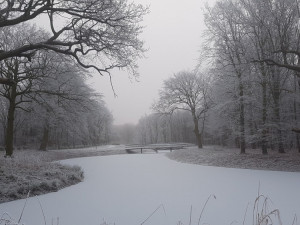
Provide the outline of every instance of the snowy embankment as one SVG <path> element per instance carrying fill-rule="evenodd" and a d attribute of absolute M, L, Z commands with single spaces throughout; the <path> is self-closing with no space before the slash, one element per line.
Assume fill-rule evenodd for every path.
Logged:
<path fill-rule="evenodd" d="M 0 152 L 0 179 L 0 203 L 19 199 L 26 198 L 30 190 L 30 195 L 33 196 L 47 193 L 57 191 L 68 186 L 73 185 L 83 180 L 83 172 L 79 166 L 67 166 L 53 161 L 78 157 L 106 155 L 121 154 L 125 154 L 124 146 L 106 145 L 107 146 L 102 146 L 77 149 L 55 150 L 46 151 L 28 150 L 18 150 L 14 152 L 13 158 L 4 158 L 4 152 Z"/>
<path fill-rule="evenodd" d="M 292 225 L 295 214 L 300 217 L 300 197 L 299 193 L 300 181 L 300 173 L 237 169 L 203 166 L 180 163 L 169 159 L 162 154 L 138 154 L 101 157 L 90 157 L 67 160 L 63 163 L 81 166 L 85 173 L 85 180 L 78 184 L 61 190 L 55 193 L 51 193 L 37 197 L 29 198 L 22 217 L 21 222 L 32 225 L 38 225 L 45 224 L 40 204 L 42 205 L 47 224 L 53 224 L 68 225 L 100 225 L 105 221 L 112 224 L 121 225 L 127 225 L 140 224 L 148 218 L 154 211 L 158 209 L 144 224 L 163 225 L 177 225 L 179 220 L 184 224 L 190 224 L 190 212 L 192 224 L 198 224 L 198 220 L 204 205 L 209 196 L 214 196 L 208 202 L 202 215 L 200 224 L 218 225 L 222 224 L 252 224 L 252 217 L 253 205 L 259 191 L 272 199 L 269 210 L 279 208 L 282 223 Z M 11 217 L 19 219 L 25 200 L 19 200 L 0 205 L 0 215 L 7 211 Z M 246 210 L 245 223 L 243 223 Z"/>
<path fill-rule="evenodd" d="M 31 196 L 57 191 L 68 186 L 73 185 L 83 180 L 83 172 L 79 166 L 73 166 L 63 165 L 59 163 L 51 163 L 47 162 L 44 152 L 32 151 L 20 151 L 15 153 L 13 158 L 4 158 L 1 154 L 0 159 L 0 203 L 19 199 L 26 198 L 29 192 Z"/>
<path fill-rule="evenodd" d="M 300 172 L 300 153 L 295 150 L 290 150 L 285 154 L 279 153 L 276 151 L 269 151 L 268 155 L 262 155 L 261 150 L 257 149 L 247 149 L 247 154 L 240 154 L 239 149 L 235 148 L 229 148 L 218 146 L 206 146 L 202 149 L 198 149 L 197 147 L 191 147 L 187 149 L 180 151 L 174 151 L 166 156 L 170 157 L 168 158 L 181 162 L 202 165 L 208 166 L 212 166 L 232 168 L 252 169 L 267 170 L 279 171 Z"/>

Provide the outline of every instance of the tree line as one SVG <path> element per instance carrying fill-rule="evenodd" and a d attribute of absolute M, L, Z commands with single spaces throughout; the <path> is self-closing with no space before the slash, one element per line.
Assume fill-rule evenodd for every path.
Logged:
<path fill-rule="evenodd" d="M 79 145 L 96 144 L 108 142 L 112 120 L 112 116 L 102 100 L 102 96 L 96 93 L 87 86 L 85 81 L 86 77 L 92 70 L 97 72 L 101 75 L 110 75 L 114 68 L 127 69 L 130 74 L 137 77 L 137 59 L 141 58 L 144 52 L 143 43 L 138 37 L 142 30 L 141 22 L 148 9 L 140 4 L 129 3 L 128 1 L 110 0 L 83 1 L 75 0 L 28 0 L 18 1 L 6 0 L 0 2 L 0 112 L 1 116 L 0 145 L 4 146 L 7 156 L 12 156 L 14 146 L 38 145 L 42 151 L 49 146 L 59 148 Z M 43 27 L 36 25 L 41 21 L 45 21 Z"/>
<path fill-rule="evenodd" d="M 182 111 L 176 111 L 171 114 L 165 114 L 151 113 L 151 114 L 142 116 L 139 120 L 137 124 L 125 124 L 112 127 L 111 143 L 120 144 L 139 144 L 143 145 L 161 143 L 181 142 L 184 143 L 196 143 L 196 139 L 193 130 L 193 123 L 191 120 L 191 116 L 188 112 Z"/>
<path fill-rule="evenodd" d="M 267 154 L 269 149 L 276 149 L 280 154 L 292 147 L 300 149 L 299 142 L 299 134 L 293 131 L 299 131 L 299 72 L 299 14 L 299 5 L 297 1 L 287 0 L 261 1 L 233 0 L 218 1 L 214 7 L 206 8 L 205 20 L 208 30 L 207 34 L 210 40 L 205 49 L 210 52 L 213 59 L 214 70 L 216 80 L 213 88 L 216 101 L 218 118 L 222 118 L 218 124 L 222 125 L 212 130 L 221 136 L 233 134 L 237 136 L 235 142 L 240 148 L 241 153 L 245 153 L 246 146 L 260 147 L 263 154 Z"/>
<path fill-rule="evenodd" d="M 94 92 L 85 82 L 88 72 L 81 67 L 77 66 L 72 60 L 62 55 L 52 52 L 38 51 L 30 61 L 26 58 L 14 57 L 0 61 L 0 75 L 3 80 L 8 80 L 12 81 L 12 85 L 4 85 L 0 87 L 1 117 L 0 122 L 2 127 L 1 132 L 0 145 L 5 146 L 6 152 L 9 156 L 13 151 L 13 146 L 18 147 L 37 148 L 41 150 L 45 150 L 50 147 L 55 148 L 61 148 L 92 145 L 96 145 L 107 143 L 109 139 L 112 121 L 112 116 L 102 99 L 102 96 Z M 17 25 L 12 29 L 3 29 L 1 35 L 2 46 L 7 45 L 7 48 L 19 45 L 26 41 L 30 41 L 36 32 L 43 33 L 34 26 L 29 24 L 26 30 L 21 26 Z"/>
<path fill-rule="evenodd" d="M 241 153 L 246 153 L 246 148 L 260 148 L 263 155 L 267 154 L 270 149 L 282 153 L 295 148 L 300 152 L 300 109 L 300 65 L 299 6 L 298 1 L 292 0 L 220 0 L 210 7 L 205 7 L 205 23 L 207 28 L 204 36 L 206 40 L 201 49 L 198 66 L 194 70 L 178 72 L 165 81 L 159 94 L 159 98 L 152 107 L 154 113 L 142 118 L 137 125 L 138 140 L 142 143 L 150 143 L 185 140 L 195 142 L 200 149 L 203 144 L 215 144 L 239 147 Z M 184 134 L 194 135 L 193 140 L 183 139 Z M 182 123 L 189 116 L 189 122 Z"/>

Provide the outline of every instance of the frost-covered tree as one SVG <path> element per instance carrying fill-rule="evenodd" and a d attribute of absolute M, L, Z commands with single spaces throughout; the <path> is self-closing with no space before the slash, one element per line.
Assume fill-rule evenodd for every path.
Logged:
<path fill-rule="evenodd" d="M 37 80 L 45 75 L 45 71 L 44 70 L 48 62 L 45 55 L 40 52 L 36 52 L 35 56 L 30 61 L 26 58 L 14 57 L 8 58 L 0 61 L 0 77 L 4 80 L 9 80 L 12 84 L 4 84 L 0 89 L 0 95 L 6 98 L 8 102 L 7 117 L 5 140 L 6 155 L 11 156 L 13 152 L 14 119 L 16 108 L 27 110 L 26 108 L 23 108 L 22 104 L 31 100 L 27 97 L 32 93 L 32 88 Z M 37 32 L 33 26 L 28 26 L 28 30 L 24 30 L 20 25 L 13 28 L 15 29 L 3 28 L 0 33 L 0 45 L 3 50 L 6 50 L 17 47 L 27 42 L 37 40 L 33 32 Z M 42 37 L 45 33 L 39 32 L 36 36 Z"/>
<path fill-rule="evenodd" d="M 6 113 L 7 122 L 3 124 L 6 130 L 5 137 L 6 156 L 11 156 L 13 152 L 14 135 L 17 131 L 15 115 L 17 109 L 21 109 L 28 112 L 35 110 L 36 117 L 41 119 L 39 124 L 43 126 L 40 150 L 46 150 L 51 130 L 64 122 L 66 128 L 63 132 L 69 132 L 72 121 L 79 121 L 76 116 L 80 117 L 84 111 L 86 116 L 94 111 L 100 110 L 99 107 L 105 111 L 107 122 L 101 121 L 98 113 L 94 114 L 94 119 L 98 118 L 98 121 L 89 122 L 94 125 L 99 124 L 97 134 L 98 136 L 97 143 L 103 142 L 103 138 L 99 136 L 100 129 L 104 129 L 108 134 L 111 119 L 110 115 L 104 105 L 96 103 L 93 99 L 96 95 L 85 83 L 84 78 L 88 72 L 77 65 L 68 57 L 54 52 L 42 51 L 36 51 L 29 61 L 26 57 L 12 57 L 0 61 L 0 77 L 12 81 L 13 85 L 1 85 L 0 90 L 0 94 L 7 99 L 7 110 L 2 110 Z M 19 25 L 14 26 L 13 29 L 9 28 L 2 28 L 0 44 L 5 49 L 16 47 L 28 42 L 33 42 L 40 39 L 47 34 L 41 30 L 37 30 L 36 27 L 28 24 L 27 29 Z M 96 137 L 91 137 L 95 143 L 96 143 Z M 18 113 L 20 119 L 23 113 Z M 107 128 L 103 127 L 107 123 Z M 92 127 L 91 129 L 87 131 L 92 132 Z M 91 141 L 86 141 L 90 144 Z M 59 134 L 57 139 L 59 140 Z"/>
<path fill-rule="evenodd" d="M 6 29 L 14 29 L 15 26 L 20 25 L 26 29 L 25 22 L 37 21 L 42 16 L 48 19 L 47 27 L 50 33 L 48 35 L 33 41 L 28 41 L 17 46 L 10 46 L 10 48 L 5 48 L 0 44 L 0 61 L 14 57 L 25 57 L 30 61 L 35 54 L 37 50 L 47 50 L 56 52 L 71 57 L 81 66 L 85 68 L 93 68 L 101 74 L 107 73 L 114 68 L 127 68 L 131 73 L 136 73 L 136 60 L 144 52 L 143 43 L 139 38 L 142 28 L 140 24 L 141 20 L 148 10 L 143 6 L 138 4 L 130 3 L 126 0 L 97 0 L 91 1 L 69 0 L 30 0 L 16 1 L 6 0 L 0 2 L 0 32 Z M 0 79 L 0 83 L 13 84 L 9 79 Z"/>
<path fill-rule="evenodd" d="M 0 146 L 4 146 L 5 140 L 6 127 L 7 119 L 6 120 L 7 116 L 6 114 L 7 110 L 7 105 L 8 105 L 4 98 L 0 98 Z"/>
<path fill-rule="evenodd" d="M 177 73 L 172 77 L 164 81 L 164 85 L 162 89 L 159 94 L 159 100 L 154 104 L 153 109 L 159 113 L 164 114 L 171 114 L 177 110 L 181 110 L 190 111 L 194 125 L 194 133 L 197 140 L 197 144 L 199 148 L 202 148 L 202 135 L 204 127 L 202 123 L 204 123 L 206 116 L 207 111 L 212 107 L 212 102 L 210 98 L 210 88 L 208 79 L 204 75 L 199 73 L 198 74 L 191 72 L 184 71 Z"/>
<path fill-rule="evenodd" d="M 205 22 L 209 31 L 210 37 L 214 42 L 214 50 L 215 54 L 218 58 L 218 63 L 223 66 L 225 70 L 236 77 L 236 84 L 239 106 L 239 132 L 240 152 L 245 153 L 246 146 L 245 135 L 245 102 L 244 97 L 245 87 L 244 80 L 245 74 L 249 72 L 245 66 L 246 61 L 245 56 L 246 47 L 245 44 L 245 31 L 239 22 L 240 20 L 240 15 L 236 13 L 236 5 L 231 1 L 220 1 L 212 8 L 207 7 L 207 11 L 205 15 Z"/>
<path fill-rule="evenodd" d="M 1 75 L 4 77 L 14 81 L 14 84 L 10 86 L 5 84 L 0 91 L 0 95 L 6 98 L 8 102 L 7 118 L 7 122 L 5 140 L 6 138 L 5 147 L 7 156 L 11 156 L 13 152 L 13 144 L 14 124 L 15 111 L 19 108 L 25 111 L 29 109 L 23 108 L 23 103 L 31 101 L 31 97 L 34 95 L 32 86 L 33 87 L 36 80 L 40 79 L 44 74 L 44 67 L 45 69 L 44 59 L 41 60 L 44 62 L 37 62 L 41 59 L 39 56 L 36 63 L 29 63 L 26 58 L 24 61 L 17 58 L 12 58 L 1 61 L 0 68 Z"/>
<path fill-rule="evenodd" d="M 280 0 L 270 1 L 224 0 L 218 2 L 213 6 L 206 9 L 206 22 L 208 29 L 208 43 L 206 47 L 213 62 L 212 67 L 217 75 L 213 87 L 213 95 L 217 105 L 209 118 L 208 123 L 214 123 L 209 129 L 217 134 L 218 126 L 222 131 L 217 139 L 220 143 L 233 138 L 229 137 L 237 135 L 241 138 L 237 143 L 241 148 L 241 153 L 246 146 L 261 147 L 263 154 L 268 154 L 268 148 L 275 149 L 282 153 L 289 147 L 298 145 L 298 135 L 292 134 L 291 130 L 298 131 L 296 119 L 299 114 L 299 98 L 297 94 L 300 88 L 297 83 L 298 73 L 278 64 L 286 64 L 298 66 L 298 59 L 297 52 L 299 39 L 298 34 L 298 1 L 289 1 Z M 212 122 L 216 116 L 219 123 Z M 292 53 L 291 49 L 297 50 Z M 240 127 L 234 126 L 238 123 Z"/>
<path fill-rule="evenodd" d="M 113 119 L 111 114 L 103 101 L 101 96 L 98 96 L 80 80 L 80 85 L 76 87 L 79 92 L 69 93 L 69 97 L 65 94 L 62 96 L 43 93 L 39 97 L 39 101 L 27 102 L 22 106 L 31 109 L 26 112 L 21 110 L 17 110 L 15 116 L 15 133 L 14 144 L 15 148 L 31 148 L 43 150 L 50 148 L 72 148 L 86 146 L 92 146 L 109 143 L 111 136 L 111 128 Z M 73 74 L 69 74 L 67 86 L 74 87 L 74 81 L 76 76 Z M 80 89 L 84 88 L 80 86 L 86 86 L 84 96 L 79 97 Z M 6 124 L 1 122 L 1 126 Z M 60 73 L 58 76 L 63 77 Z"/>

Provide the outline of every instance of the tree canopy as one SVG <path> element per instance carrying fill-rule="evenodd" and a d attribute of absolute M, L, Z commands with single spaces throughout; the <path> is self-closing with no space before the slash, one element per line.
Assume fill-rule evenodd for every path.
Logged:
<path fill-rule="evenodd" d="M 26 29 L 25 22 L 41 18 L 41 16 L 46 17 L 48 21 L 48 31 L 47 35 L 42 35 L 37 31 L 31 33 L 35 38 L 21 43 L 17 46 L 6 45 L 0 44 L 0 61 L 12 57 L 25 57 L 30 60 L 37 50 L 49 50 L 72 57 L 79 65 L 85 68 L 93 68 L 101 74 L 108 73 L 114 68 L 127 68 L 131 73 L 136 74 L 137 65 L 136 60 L 144 54 L 143 42 L 138 38 L 143 28 L 140 24 L 144 15 L 149 11 L 141 5 L 130 3 L 126 0 L 90 0 L 86 1 L 76 0 L 24 0 L 20 1 L 10 0 L 0 1 L 0 32 L 7 32 L 7 29 L 13 29 L 16 25 L 21 24 Z"/>

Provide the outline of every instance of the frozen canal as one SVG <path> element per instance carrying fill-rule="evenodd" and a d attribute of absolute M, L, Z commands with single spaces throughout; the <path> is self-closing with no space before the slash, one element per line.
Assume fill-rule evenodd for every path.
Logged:
<path fill-rule="evenodd" d="M 105 222 L 118 225 L 138 225 L 144 221 L 158 208 L 156 212 L 143 224 L 164 225 L 176 225 L 180 221 L 184 224 L 188 225 L 190 220 L 190 211 L 192 205 L 192 224 L 197 224 L 203 206 L 209 195 L 215 195 L 216 199 L 212 197 L 208 202 L 202 216 L 200 224 L 218 225 L 243 224 L 244 215 L 248 206 L 245 224 L 252 224 L 252 218 L 253 204 L 257 195 L 260 182 L 260 193 L 271 198 L 270 209 L 279 209 L 283 224 L 292 224 L 295 214 L 300 218 L 300 173 L 280 172 L 249 170 L 221 168 L 186 164 L 176 162 L 169 159 L 162 154 L 146 154 L 142 155 L 124 155 L 71 159 L 63 162 L 70 164 L 80 165 L 85 170 L 85 180 L 80 184 L 52 193 L 37 197 L 43 208 L 47 225 L 56 224 L 59 217 L 59 225 L 99 225 Z M 28 225 L 40 225 L 45 224 L 40 206 L 37 198 L 33 197 L 28 200 L 21 222 Z M 5 211 L 18 220 L 24 204 L 25 200 L 19 200 L 0 205 L 1 216 Z"/>

